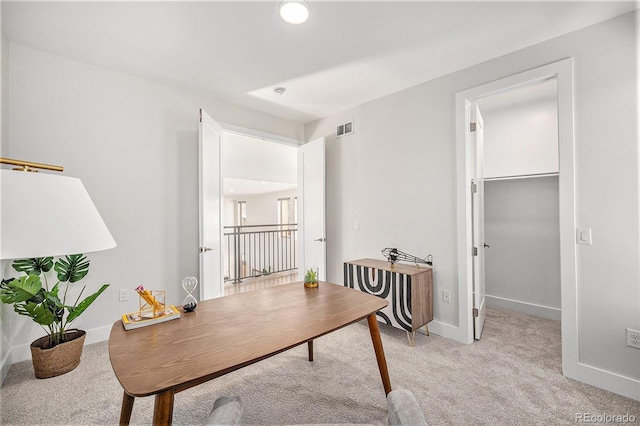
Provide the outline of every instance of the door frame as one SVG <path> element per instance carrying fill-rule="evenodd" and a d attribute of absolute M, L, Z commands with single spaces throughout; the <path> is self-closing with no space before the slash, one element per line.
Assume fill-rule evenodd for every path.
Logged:
<path fill-rule="evenodd" d="M 561 323 L 562 345 L 562 369 L 565 376 L 575 377 L 578 373 L 579 365 L 575 228 L 574 114 L 573 73 L 573 58 L 569 58 L 463 91 L 456 94 L 457 215 L 459 322 L 459 341 L 469 344 L 473 342 L 472 263 L 472 225 L 470 187 L 473 160 L 472 156 L 470 130 L 470 105 L 476 100 L 520 87 L 528 86 L 551 79 L 557 79 L 558 119 L 560 239 L 561 275 Z"/>
<path fill-rule="evenodd" d="M 473 163 L 472 178 L 471 182 L 476 191 L 471 190 L 469 193 L 472 210 L 472 245 L 474 253 L 472 257 L 473 273 L 472 279 L 473 283 L 472 288 L 473 299 L 472 303 L 473 311 L 474 340 L 480 340 L 486 316 L 485 254 L 485 238 L 484 197 L 484 144 L 483 140 L 484 122 L 478 104 L 474 101 L 470 106 L 471 119 L 476 123 L 475 131 L 470 133 Z"/>
<path fill-rule="evenodd" d="M 217 122 L 222 128 L 224 138 L 224 133 L 231 133 L 263 140 L 269 142 L 277 143 L 299 147 L 304 143 L 300 140 L 296 139 L 264 132 L 239 126 L 222 122 Z"/>

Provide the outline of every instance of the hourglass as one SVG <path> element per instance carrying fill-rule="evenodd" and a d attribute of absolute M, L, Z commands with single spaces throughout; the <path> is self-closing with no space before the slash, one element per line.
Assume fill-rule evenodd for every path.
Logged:
<path fill-rule="evenodd" d="M 196 309 L 197 305 L 197 300 L 192 294 L 197 286 L 197 279 L 194 277 L 185 277 L 182 281 L 182 285 L 183 289 L 187 292 L 187 296 L 185 298 L 183 302 L 183 308 L 186 312 L 190 312 Z"/>

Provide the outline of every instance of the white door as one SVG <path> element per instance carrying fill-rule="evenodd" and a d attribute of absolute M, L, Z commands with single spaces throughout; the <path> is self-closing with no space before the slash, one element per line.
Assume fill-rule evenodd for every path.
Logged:
<path fill-rule="evenodd" d="M 312 268 L 318 271 L 318 280 L 326 281 L 326 245 L 325 222 L 325 142 L 324 138 L 319 138 L 303 145 L 298 148 L 298 195 L 299 261 L 298 265 L 299 279 L 302 280 L 307 270 Z"/>
<path fill-rule="evenodd" d="M 222 223 L 222 205 L 221 201 L 222 185 L 220 166 L 222 128 L 201 108 L 200 113 L 199 138 L 199 226 L 200 300 L 224 296 L 224 282 L 222 273 L 223 255 L 221 248 Z"/>
<path fill-rule="evenodd" d="M 473 291 L 474 339 L 479 340 L 481 335 L 486 316 L 485 295 L 485 249 L 484 226 L 484 179 L 483 166 L 484 160 L 483 137 L 483 120 L 478 106 L 474 103 L 471 107 L 471 117 L 472 121 L 471 138 L 474 164 L 473 181 L 471 187 L 473 227 L 473 249 L 474 253 L 473 268 Z M 475 123 L 475 130 L 472 128 Z"/>

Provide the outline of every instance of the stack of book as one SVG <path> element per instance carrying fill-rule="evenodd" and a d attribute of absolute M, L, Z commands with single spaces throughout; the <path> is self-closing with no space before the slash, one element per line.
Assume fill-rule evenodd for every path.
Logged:
<path fill-rule="evenodd" d="M 167 305 L 165 310 L 154 317 L 141 316 L 139 311 L 134 312 L 122 315 L 122 322 L 125 329 L 128 330 L 147 326 L 171 320 L 180 318 L 180 312 L 174 305 Z"/>

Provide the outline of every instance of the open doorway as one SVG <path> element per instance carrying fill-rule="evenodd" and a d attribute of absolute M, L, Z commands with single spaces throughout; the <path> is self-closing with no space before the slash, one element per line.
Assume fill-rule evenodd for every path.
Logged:
<path fill-rule="evenodd" d="M 573 95 L 573 60 L 569 58 L 460 92 L 456 96 L 456 123 L 458 222 L 458 263 L 459 321 L 460 341 L 467 343 L 473 342 L 474 304 L 473 260 L 475 249 L 472 237 L 472 216 L 470 190 L 474 172 L 473 164 L 475 159 L 471 143 L 471 111 L 481 99 L 511 90 L 554 79 L 557 83 L 559 187 L 559 208 L 561 287 L 561 321 L 562 371 L 565 376 L 575 377 L 580 365 L 578 354 L 577 304 L 575 196 Z"/>
<path fill-rule="evenodd" d="M 561 336 L 561 281 L 557 89 L 556 78 L 521 87 L 477 100 L 477 105 L 483 119 L 483 147 L 482 154 L 483 188 L 484 272 L 485 319 L 484 326 L 485 333 L 480 338 L 502 338 L 504 353 L 520 354 L 523 345 L 529 345 L 528 356 L 534 354 L 553 370 L 561 368 L 562 359 Z"/>
<path fill-rule="evenodd" d="M 533 85 L 519 88 L 478 100 L 484 123 L 484 231 L 487 248 L 485 252 L 485 296 L 487 306 L 557 320 L 561 320 L 561 282 L 559 212 L 559 174 L 558 151 L 557 84 L 555 78 Z"/>
<path fill-rule="evenodd" d="M 298 243 L 297 214 L 297 147 L 236 133 L 224 132 L 221 153 L 221 172 L 223 180 L 223 234 L 222 238 L 224 287 L 226 295 L 294 281 L 297 275 L 297 247 Z"/>
<path fill-rule="evenodd" d="M 269 272 L 271 258 L 265 258 L 248 263 L 246 268 L 241 267 L 242 258 L 251 255 L 259 259 L 260 254 L 255 244 L 250 248 L 238 245 L 230 247 L 230 242 L 224 243 L 224 225 L 243 228 L 251 215 L 247 200 L 236 200 L 237 215 L 232 206 L 230 214 L 224 210 L 224 178 L 258 182 L 266 186 L 271 182 L 297 185 L 297 200 L 280 196 L 276 203 L 277 218 L 275 223 L 277 230 L 272 253 L 285 256 L 290 260 L 283 267 L 294 272 L 298 268 L 298 274 L 292 273 L 291 277 L 300 276 L 304 268 L 296 265 L 317 265 L 318 277 L 324 279 L 326 261 L 325 238 L 325 142 L 323 137 L 303 144 L 296 140 L 249 130 L 230 125 L 219 125 L 206 111 L 199 109 L 199 222 L 200 300 L 205 300 L 225 295 L 225 275 L 230 278 L 232 268 L 224 265 L 225 251 L 235 254 L 236 270 Z M 234 135 L 241 136 L 246 145 L 236 150 L 221 149 L 225 139 L 229 140 Z M 295 164 L 290 155 L 273 151 L 295 146 Z M 227 161 L 227 167 L 223 174 L 223 155 L 235 157 L 235 161 Z M 290 170 L 289 175 L 297 175 L 295 179 L 281 177 L 284 169 Z M 273 178 L 265 180 L 265 171 L 270 171 Z M 237 230 L 234 238 L 239 241 L 241 230 Z M 283 248 L 284 240 L 288 241 L 287 248 Z M 298 223 L 291 223 L 297 216 Z M 235 226 L 234 218 L 238 218 Z"/>

